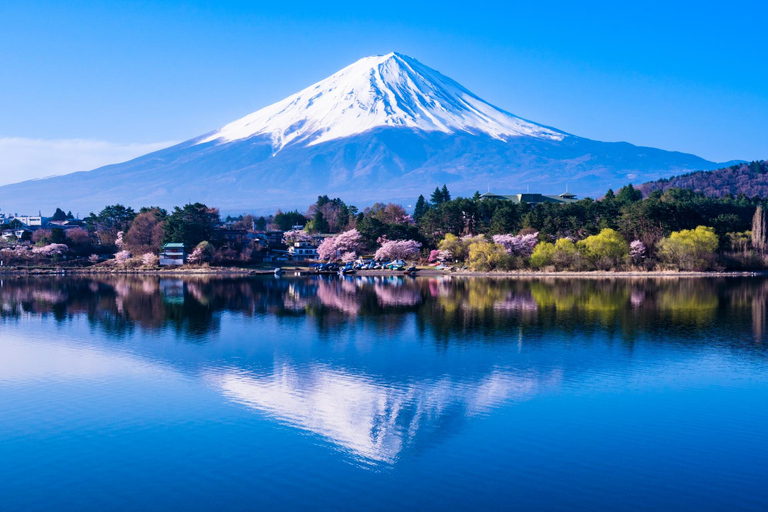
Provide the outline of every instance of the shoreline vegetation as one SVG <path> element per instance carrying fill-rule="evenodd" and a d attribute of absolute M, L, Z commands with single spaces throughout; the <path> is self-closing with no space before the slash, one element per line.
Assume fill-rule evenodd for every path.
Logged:
<path fill-rule="evenodd" d="M 414 275 L 402 271 L 378 270 L 370 270 L 360 271 L 348 277 L 450 277 L 529 278 L 549 278 L 553 277 L 574 278 L 647 278 L 706 277 L 768 277 L 768 270 L 753 271 L 741 270 L 699 271 L 653 270 L 621 270 L 559 271 L 533 270 L 528 269 L 483 271 L 463 270 L 440 270 L 433 267 L 417 267 L 417 271 Z M 265 275 L 274 275 L 274 267 L 264 268 L 232 267 L 202 267 L 187 266 L 166 269 L 150 268 L 68 267 L 21 267 L 0 269 L 0 277 L 24 277 L 114 275 L 159 276 L 179 277 L 190 276 L 241 277 Z M 320 276 L 329 274 L 317 273 L 307 266 L 288 265 L 280 267 L 284 272 L 283 277 L 302 276 Z"/>
<path fill-rule="evenodd" d="M 491 194 L 452 198 L 447 186 L 437 187 L 428 199 L 421 195 L 410 213 L 402 205 L 377 203 L 362 210 L 339 199 L 322 196 L 304 212 L 293 210 L 259 218 L 248 214 L 222 219 L 218 209 L 198 202 L 168 211 L 158 207 L 130 208 L 117 203 L 79 221 L 59 208 L 50 219 L 37 217 L 37 228 L 22 223 L 23 216 L 5 221 L 0 249 L 0 274 L 135 274 L 269 274 L 277 267 L 303 267 L 296 272 L 308 272 L 307 265 L 322 273 L 337 271 L 370 275 L 398 275 L 395 271 L 418 267 L 419 274 L 484 275 L 632 276 L 703 275 L 756 275 L 768 270 L 768 200 L 758 197 L 736 196 L 712 197 L 683 188 L 652 192 L 646 197 L 630 184 L 615 193 L 609 189 L 601 199 L 576 199 L 574 195 L 521 194 L 510 196 Z"/>

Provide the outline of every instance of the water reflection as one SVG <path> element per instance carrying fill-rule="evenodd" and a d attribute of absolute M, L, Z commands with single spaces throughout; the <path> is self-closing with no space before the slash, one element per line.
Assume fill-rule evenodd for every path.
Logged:
<path fill-rule="evenodd" d="M 50 316 L 61 322 L 80 315 L 111 334 L 127 333 L 136 328 L 144 330 L 172 329 L 192 340 L 218 331 L 222 311 L 247 316 L 309 317 L 321 331 L 339 329 L 348 322 L 375 321 L 391 330 L 401 328 L 406 317 L 416 317 L 423 329 L 432 331 L 438 338 L 460 339 L 502 331 L 510 326 L 537 327 L 568 331 L 578 324 L 580 330 L 614 329 L 630 338 L 640 333 L 659 329 L 720 328 L 725 324 L 742 338 L 747 324 L 751 327 L 751 339 L 760 342 L 766 337 L 766 309 L 768 302 L 768 279 L 757 278 L 655 279 L 489 279 L 364 277 L 360 278 L 230 279 L 200 278 L 178 279 L 123 277 L 94 278 L 14 279 L 0 281 L 0 314 L 6 321 L 27 314 Z"/>
<path fill-rule="evenodd" d="M 619 343 L 630 355 L 636 342 L 650 346 L 711 347 L 750 357 L 765 358 L 768 280 L 759 278 L 655 279 L 464 279 L 460 278 L 324 277 L 218 279 L 205 277 L 178 279 L 109 276 L 94 278 L 36 278 L 0 280 L 0 314 L 7 325 L 27 319 L 49 319 L 64 326 L 83 318 L 108 341 L 143 334 L 169 335 L 184 346 L 220 346 L 206 353 L 168 353 L 167 346 L 158 343 L 134 347 L 131 357 L 154 362 L 203 381 L 233 402 L 246 406 L 278 422 L 313 433 L 365 463 L 394 463 L 408 451 L 418 450 L 452 434 L 473 418 L 509 403 L 560 387 L 566 375 L 600 373 L 603 363 L 596 355 L 563 362 L 562 349 L 511 365 L 496 349 L 541 348 L 553 344 Z M 232 346 L 224 344 L 222 330 L 232 316 L 240 323 Z M 300 336 L 310 340 L 308 347 L 301 346 Z"/>
<path fill-rule="evenodd" d="M 387 383 L 368 376 L 347 373 L 322 365 L 305 368 L 285 364 L 275 368 L 273 373 L 261 376 L 230 372 L 212 373 L 206 376 L 231 399 L 268 414 L 277 420 L 322 436 L 364 462 L 379 462 L 394 463 L 405 448 L 417 449 L 420 445 L 450 434 L 450 430 L 458 427 L 457 423 L 487 412 L 503 403 L 530 397 L 544 387 L 557 385 L 560 376 L 557 372 L 543 378 L 494 369 L 490 373 L 468 381 L 458 381 L 448 376 L 409 382 Z"/>

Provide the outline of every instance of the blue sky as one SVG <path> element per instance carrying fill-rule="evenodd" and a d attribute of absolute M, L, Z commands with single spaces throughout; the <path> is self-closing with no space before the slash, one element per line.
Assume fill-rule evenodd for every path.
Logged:
<path fill-rule="evenodd" d="M 768 7 L 762 2 L 538 2 L 398 2 L 305 3 L 215 2 L 41 2 L 0 2 L 0 183 L 76 170 L 85 170 L 205 133 L 301 89 L 364 56 L 399 50 L 450 76 L 486 100 L 517 115 L 585 137 L 608 141 L 623 141 L 697 154 L 715 161 L 768 158 L 768 39 L 763 33 Z"/>

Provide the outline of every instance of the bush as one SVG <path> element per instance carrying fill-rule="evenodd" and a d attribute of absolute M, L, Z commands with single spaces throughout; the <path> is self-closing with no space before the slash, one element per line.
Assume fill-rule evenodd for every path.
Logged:
<path fill-rule="evenodd" d="M 719 240 L 713 228 L 703 226 L 699 226 L 693 230 L 683 230 L 671 233 L 669 237 L 662 240 L 659 245 L 659 253 L 665 262 L 681 270 L 706 270 L 713 266 L 715 258 L 715 252 L 719 245 Z"/>
<path fill-rule="evenodd" d="M 469 263 L 470 269 L 478 271 L 488 271 L 505 268 L 509 266 L 509 256 L 502 246 L 484 240 L 480 240 L 469 245 Z"/>
<path fill-rule="evenodd" d="M 215 254 L 215 250 L 211 243 L 207 241 L 201 241 L 195 248 L 188 258 L 187 261 L 192 264 L 201 264 L 209 262 L 212 260 Z"/>
<path fill-rule="evenodd" d="M 599 234 L 590 236 L 585 239 L 578 242 L 577 247 L 590 261 L 595 267 L 606 270 L 620 267 L 629 253 L 629 245 L 622 235 L 613 229 L 607 228 L 602 230 Z"/>
<path fill-rule="evenodd" d="M 571 268 L 575 265 L 575 260 L 577 253 L 577 248 L 573 241 L 567 238 L 562 238 L 557 240 L 554 246 L 554 252 L 552 256 L 552 263 L 560 270 Z"/>
<path fill-rule="evenodd" d="M 147 266 L 154 267 L 158 265 L 159 261 L 158 256 L 153 253 L 146 253 L 142 255 L 142 265 Z"/>
<path fill-rule="evenodd" d="M 553 264 L 553 257 L 555 253 L 555 245 L 548 242 L 542 242 L 537 244 L 534 249 L 530 259 L 530 263 L 533 268 L 537 269 Z"/>

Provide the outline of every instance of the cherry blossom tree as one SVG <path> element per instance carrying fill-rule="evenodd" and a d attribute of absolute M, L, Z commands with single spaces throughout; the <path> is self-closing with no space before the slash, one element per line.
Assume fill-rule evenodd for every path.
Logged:
<path fill-rule="evenodd" d="M 143 265 L 148 266 L 157 266 L 159 261 L 159 260 L 158 256 L 153 253 L 146 253 L 142 255 L 142 261 Z"/>
<path fill-rule="evenodd" d="M 422 245 L 421 243 L 413 240 L 400 240 L 390 241 L 384 240 L 380 248 L 375 252 L 375 260 L 389 260 L 400 259 L 404 260 L 412 257 L 418 254 Z"/>
<path fill-rule="evenodd" d="M 123 264 L 124 264 L 128 261 L 127 260 L 131 258 L 131 254 L 128 250 L 123 250 L 115 254 L 115 259 L 118 263 Z"/>
<path fill-rule="evenodd" d="M 323 260 L 338 259 L 345 253 L 356 253 L 364 248 L 364 246 L 361 234 L 356 229 L 352 229 L 331 237 L 324 239 L 317 249 L 319 259 Z"/>
<path fill-rule="evenodd" d="M 283 235 L 283 242 L 287 245 L 292 245 L 297 242 L 310 242 L 314 239 L 310 234 L 303 230 L 292 230 L 286 231 Z"/>
<path fill-rule="evenodd" d="M 505 235 L 493 235 L 493 242 L 503 247 L 508 254 L 518 256 L 530 257 L 534 248 L 538 242 L 538 232 L 529 234 L 519 235 L 503 234 Z"/>
<path fill-rule="evenodd" d="M 630 244 L 629 254 L 631 259 L 634 263 L 638 263 L 644 259 L 645 259 L 647 250 L 645 246 L 642 241 L 638 240 L 633 240 Z"/>
<path fill-rule="evenodd" d="M 65 244 L 57 244 L 54 243 L 39 247 L 34 247 L 31 251 L 35 254 L 47 257 L 59 256 L 65 253 L 69 250 L 68 246 Z"/>

